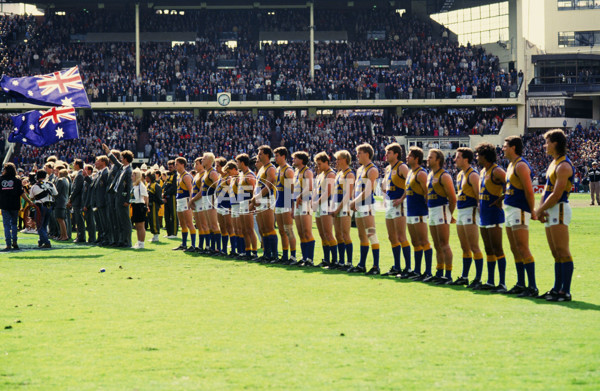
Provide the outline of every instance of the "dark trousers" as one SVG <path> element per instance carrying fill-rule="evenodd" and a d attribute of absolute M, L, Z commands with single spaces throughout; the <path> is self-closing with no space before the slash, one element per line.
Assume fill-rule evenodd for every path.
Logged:
<path fill-rule="evenodd" d="M 79 241 L 84 241 L 85 243 L 85 225 L 83 213 L 82 208 L 78 207 L 74 207 L 73 210 L 73 221 L 75 225 L 77 234 L 76 235 L 76 240 Z"/>
<path fill-rule="evenodd" d="M 177 235 L 178 231 L 179 224 L 176 212 L 176 200 L 174 196 L 167 198 L 167 202 L 165 205 L 164 216 L 165 214 L 165 223 L 168 236 Z"/>
<path fill-rule="evenodd" d="M 117 223 L 116 222 L 115 208 L 114 204 L 115 200 L 115 193 L 107 193 L 106 203 L 107 201 L 105 216 L 106 216 L 105 225 L 105 241 L 110 244 L 118 243 L 118 239 L 116 236 L 115 228 Z"/>
<path fill-rule="evenodd" d="M 90 206 L 84 213 L 85 224 L 87 229 L 88 235 L 88 242 L 92 243 L 96 241 L 96 234 L 95 213 Z"/>
<path fill-rule="evenodd" d="M 118 232 L 118 244 L 123 244 L 127 247 L 131 247 L 132 224 L 130 217 L 130 209 L 129 205 L 125 206 L 121 203 L 122 204 L 116 205 L 116 220 Z"/>
<path fill-rule="evenodd" d="M 150 213 L 148 213 L 147 218 L 149 229 L 152 234 L 156 235 L 160 234 L 160 229 L 158 216 L 158 212 L 160 208 L 160 206 L 155 203 L 151 203 L 150 206 Z"/>

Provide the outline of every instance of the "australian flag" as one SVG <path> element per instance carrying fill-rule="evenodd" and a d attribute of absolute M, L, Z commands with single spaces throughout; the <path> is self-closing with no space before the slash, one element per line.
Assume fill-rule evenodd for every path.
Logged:
<path fill-rule="evenodd" d="M 81 79 L 78 67 L 76 66 L 65 70 L 54 72 L 50 74 L 16 78 L 7 77 L 3 75 L 0 81 L 0 87 L 6 92 L 20 100 L 30 103 L 42 105 L 70 106 L 75 107 L 91 107 Z"/>
<path fill-rule="evenodd" d="M 44 147 L 58 142 L 64 140 L 74 139 L 78 138 L 78 134 L 75 110 L 73 107 L 53 107 L 49 110 L 45 111 L 32 111 L 19 115 L 11 116 L 15 127 L 13 132 L 9 134 L 8 140 L 11 142 L 32 145 L 38 147 Z"/>

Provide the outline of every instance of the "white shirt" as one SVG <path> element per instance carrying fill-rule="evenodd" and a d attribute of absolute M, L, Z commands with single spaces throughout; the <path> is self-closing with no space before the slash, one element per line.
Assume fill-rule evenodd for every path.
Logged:
<path fill-rule="evenodd" d="M 139 184 L 132 187 L 131 197 L 130 199 L 130 203 L 139 203 L 144 204 L 145 202 L 144 197 L 148 197 L 148 194 L 147 189 L 144 183 L 140 182 Z"/>
<path fill-rule="evenodd" d="M 55 185 L 51 183 L 46 181 L 42 181 L 44 182 L 34 184 L 30 191 L 30 197 L 37 203 L 44 203 L 53 201 L 53 196 L 59 195 L 57 191 Z M 46 190 L 50 193 L 43 198 L 38 200 L 35 199 L 36 196 Z"/>

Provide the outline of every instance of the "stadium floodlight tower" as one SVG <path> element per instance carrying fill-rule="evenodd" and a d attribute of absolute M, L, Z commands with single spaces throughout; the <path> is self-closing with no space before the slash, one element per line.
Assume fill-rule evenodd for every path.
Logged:
<path fill-rule="evenodd" d="M 314 23 L 314 2 L 308 2 L 310 17 L 310 24 L 309 28 L 310 34 L 310 78 L 314 83 L 314 32 L 315 28 Z"/>

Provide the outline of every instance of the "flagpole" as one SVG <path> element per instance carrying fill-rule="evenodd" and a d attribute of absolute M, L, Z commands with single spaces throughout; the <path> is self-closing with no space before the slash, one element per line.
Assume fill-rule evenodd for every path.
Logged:
<path fill-rule="evenodd" d="M 136 48 L 135 46 L 136 54 L 136 76 L 139 80 L 140 76 L 140 37 L 139 14 L 139 3 L 135 3 L 135 28 Z"/>
<path fill-rule="evenodd" d="M 10 161 L 10 159 L 14 150 L 15 143 L 9 143 L 9 147 L 4 159 L 3 164 L 3 166 Z"/>

